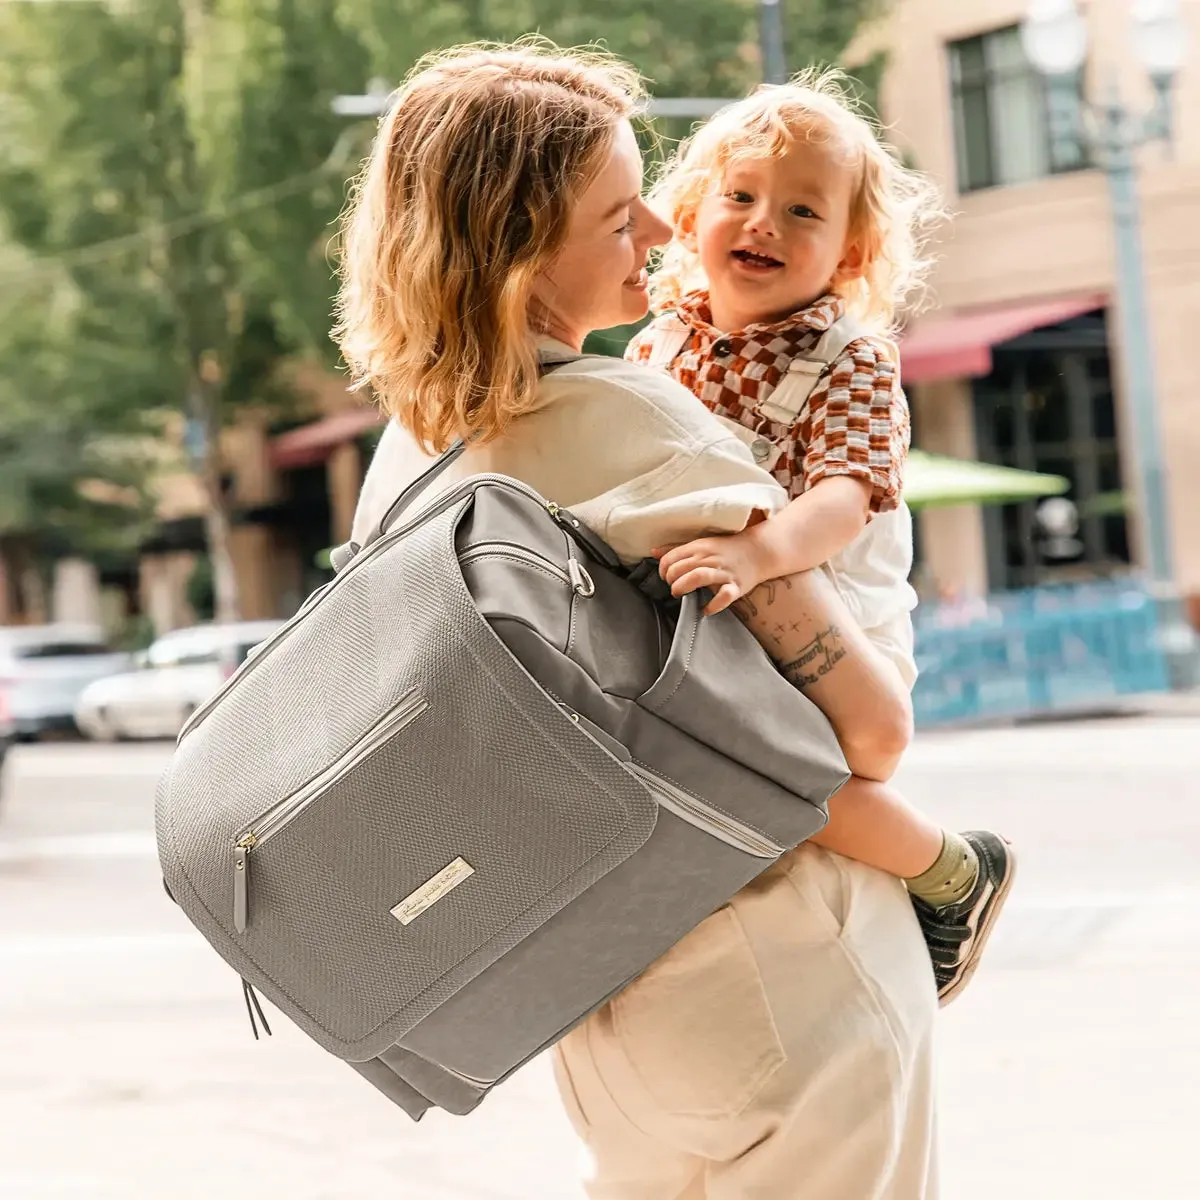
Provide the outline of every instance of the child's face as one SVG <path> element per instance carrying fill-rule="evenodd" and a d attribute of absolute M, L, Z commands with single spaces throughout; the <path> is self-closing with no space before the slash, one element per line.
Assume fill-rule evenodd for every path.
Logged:
<path fill-rule="evenodd" d="M 726 331 L 784 319 L 824 295 L 836 275 L 856 272 L 857 248 L 847 243 L 854 173 L 835 145 L 796 143 L 784 156 L 733 160 L 726 170 L 719 191 L 702 199 L 692 229 L 681 230 L 681 240 L 697 253 L 708 281 L 714 325 Z"/>

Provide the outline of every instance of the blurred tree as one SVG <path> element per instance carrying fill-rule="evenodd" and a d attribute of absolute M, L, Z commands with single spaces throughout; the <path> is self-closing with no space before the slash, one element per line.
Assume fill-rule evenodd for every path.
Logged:
<path fill-rule="evenodd" d="M 0 235 L 22 251 L 0 256 L 0 306 L 28 314 L 20 331 L 0 330 L 0 452 L 29 466 L 7 489 L 0 525 L 39 533 L 50 548 L 63 536 L 48 537 L 40 495 L 95 473 L 128 488 L 134 463 L 122 466 L 88 445 L 89 435 L 149 433 L 170 410 L 186 414 L 194 468 L 207 496 L 205 521 L 219 616 L 232 620 L 240 607 L 229 547 L 230 505 L 218 455 L 220 429 L 240 406 L 279 400 L 274 371 L 283 355 L 323 343 L 333 288 L 324 250 L 350 160 L 344 155 L 344 125 L 330 112 L 329 99 L 365 70 L 365 54 L 326 0 L 131 0 L 116 6 L 98 3 L 0 5 Z M 80 454 L 54 454 L 50 447 L 72 442 Z"/>

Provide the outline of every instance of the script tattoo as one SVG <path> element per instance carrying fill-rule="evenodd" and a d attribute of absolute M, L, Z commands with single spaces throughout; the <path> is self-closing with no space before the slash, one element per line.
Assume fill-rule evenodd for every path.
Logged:
<path fill-rule="evenodd" d="M 805 645 L 796 658 L 782 665 L 781 670 L 785 677 L 795 686 L 802 689 L 813 684 L 828 674 L 847 652 L 841 643 L 838 627 L 832 624 L 827 629 L 817 633 L 813 640 Z"/>

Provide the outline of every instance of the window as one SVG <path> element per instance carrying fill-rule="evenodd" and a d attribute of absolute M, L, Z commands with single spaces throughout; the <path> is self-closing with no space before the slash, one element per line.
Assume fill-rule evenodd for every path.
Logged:
<path fill-rule="evenodd" d="M 1104 320 L 1098 313 L 1033 332 L 996 349 L 991 376 L 974 381 L 977 443 L 981 460 L 1061 475 L 1071 482 L 1066 497 L 1076 505 L 1079 526 L 1068 539 L 1053 540 L 1039 524 L 1037 501 L 985 509 L 990 587 L 998 589 L 1119 574 L 1130 562 L 1120 455 L 1107 350 L 1095 342 Z"/>
<path fill-rule="evenodd" d="M 1056 152 L 1049 133 L 1046 81 L 1026 58 L 1020 40 L 1019 27 L 1013 26 L 949 44 L 949 52 L 959 192 L 963 193 L 993 186 L 1021 183 L 1084 165 L 1077 150 L 1067 146 Z"/>

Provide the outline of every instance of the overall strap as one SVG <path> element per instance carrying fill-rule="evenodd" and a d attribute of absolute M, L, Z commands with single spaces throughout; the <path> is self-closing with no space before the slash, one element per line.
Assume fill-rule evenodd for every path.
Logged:
<path fill-rule="evenodd" d="M 657 319 L 648 327 L 650 338 L 650 352 L 645 364 L 654 367 L 669 368 L 686 343 L 691 333 L 691 328 L 672 312 Z"/>
<path fill-rule="evenodd" d="M 882 343 L 893 361 L 899 361 L 894 343 L 873 333 L 870 329 L 854 318 L 844 316 L 833 323 L 810 350 L 793 358 L 783 379 L 767 399 L 757 407 L 770 420 L 789 425 L 794 424 L 817 383 L 829 368 L 852 342 L 868 335 Z"/>

